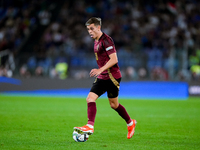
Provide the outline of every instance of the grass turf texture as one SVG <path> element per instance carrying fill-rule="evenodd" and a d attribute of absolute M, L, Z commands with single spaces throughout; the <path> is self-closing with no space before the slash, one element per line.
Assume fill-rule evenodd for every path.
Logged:
<path fill-rule="evenodd" d="M 90 136 L 88 141 L 83 143 L 77 143 L 72 139 L 73 126 L 83 126 L 87 121 L 87 113 L 86 102 L 84 98 L 72 98 L 38 97 L 22 97 L 6 96 L 0 95 L 0 150 L 62 150 L 70 149 L 68 150 L 79 149 L 83 150 L 94 149 L 125 150 L 129 149 L 144 150 L 181 149 L 185 150 L 200 149 L 200 100 L 197 98 L 190 98 L 186 101 L 168 100 L 131 100 L 121 99 L 120 103 L 125 106 L 131 117 L 137 120 L 136 132 L 132 139 L 127 139 L 127 130 L 125 121 L 123 121 L 117 113 L 111 109 L 107 100 L 105 99 L 101 99 L 97 100 L 97 113 L 95 125 L 95 130 L 94 134 Z"/>

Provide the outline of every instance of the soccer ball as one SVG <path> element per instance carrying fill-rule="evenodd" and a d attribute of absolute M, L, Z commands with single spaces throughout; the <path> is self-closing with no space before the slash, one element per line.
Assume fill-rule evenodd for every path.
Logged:
<path fill-rule="evenodd" d="M 88 140 L 89 136 L 88 134 L 84 133 L 81 134 L 76 131 L 73 131 L 73 139 L 77 142 L 84 142 Z"/>

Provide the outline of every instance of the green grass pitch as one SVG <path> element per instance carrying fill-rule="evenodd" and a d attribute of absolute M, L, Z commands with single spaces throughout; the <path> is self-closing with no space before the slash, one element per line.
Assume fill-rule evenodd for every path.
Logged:
<path fill-rule="evenodd" d="M 85 98 L 41 97 L 30 97 L 10 96 L 0 95 L 0 150 L 73 150 L 77 149 L 86 150 L 91 150 L 95 149 L 104 150 L 104 149 L 111 150 L 170 150 L 174 149 L 179 150 L 185 150 L 200 149 L 200 98 L 196 98 L 192 97 L 187 100 L 180 101 L 176 100 L 140 100 L 120 99 L 119 102 L 126 107 L 127 110 L 131 117 L 137 120 L 137 124 L 135 134 L 131 139 L 126 139 L 127 129 L 125 121 L 114 111 L 110 108 L 108 100 L 101 98 L 97 100 L 97 113 L 94 134 L 90 136 L 87 142 L 81 143 L 75 142 L 72 137 L 73 127 L 76 126 L 83 126 L 87 121 L 87 110 Z"/>

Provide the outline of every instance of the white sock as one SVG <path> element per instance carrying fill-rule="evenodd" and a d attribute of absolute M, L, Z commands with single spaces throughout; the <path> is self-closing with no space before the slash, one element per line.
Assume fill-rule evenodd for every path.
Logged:
<path fill-rule="evenodd" d="M 87 124 L 88 127 L 93 128 L 94 128 L 94 126 L 89 124 Z"/>
<path fill-rule="evenodd" d="M 126 125 L 128 126 L 132 126 L 133 125 L 133 121 L 132 121 L 128 124 Z"/>

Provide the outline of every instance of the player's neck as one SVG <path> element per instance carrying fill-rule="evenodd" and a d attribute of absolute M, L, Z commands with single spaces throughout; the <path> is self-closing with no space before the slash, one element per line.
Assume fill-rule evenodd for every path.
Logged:
<path fill-rule="evenodd" d="M 97 42 L 98 42 L 100 38 L 103 34 L 102 30 L 101 32 L 100 30 L 99 34 L 95 40 Z"/>

